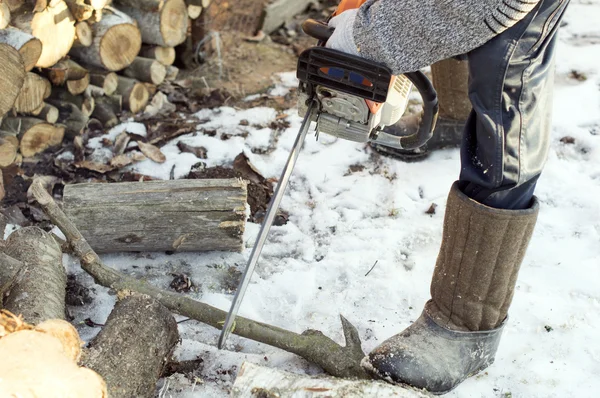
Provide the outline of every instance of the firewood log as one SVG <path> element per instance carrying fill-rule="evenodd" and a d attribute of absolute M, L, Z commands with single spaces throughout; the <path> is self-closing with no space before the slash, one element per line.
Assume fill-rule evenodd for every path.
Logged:
<path fill-rule="evenodd" d="M 244 182 L 237 179 L 181 180 L 104 184 L 73 184 L 65 186 L 64 197 L 64 210 L 96 252 L 152 251 L 240 251 L 243 247 L 243 232 L 245 227 L 247 190 Z M 148 209 L 151 209 L 152 216 L 148 217 Z"/>
<path fill-rule="evenodd" d="M 88 47 L 92 45 L 93 40 L 93 36 L 92 31 L 89 24 L 84 21 L 76 23 L 75 27 L 76 31 L 76 37 L 75 41 L 73 45 L 75 47 Z"/>
<path fill-rule="evenodd" d="M 118 76 L 118 85 L 116 93 L 123 97 L 123 103 L 124 107 L 133 113 L 137 113 L 144 109 L 149 100 L 149 95 L 148 91 L 143 83 L 141 83 L 134 79 Z"/>
<path fill-rule="evenodd" d="M 0 43 L 4 43 L 10 45 L 19 51 L 23 59 L 26 71 L 32 70 L 40 58 L 42 51 L 42 42 L 38 39 L 31 35 L 13 27 L 9 27 L 5 29 L 0 29 Z"/>
<path fill-rule="evenodd" d="M 26 76 L 21 90 L 15 102 L 14 107 L 15 111 L 19 113 L 29 113 L 37 109 L 42 105 L 47 89 L 46 78 L 32 72 L 28 72 Z"/>
<path fill-rule="evenodd" d="M 107 5 L 111 3 L 111 0 L 89 0 L 90 5 L 96 10 L 100 10 L 104 9 Z"/>
<path fill-rule="evenodd" d="M 119 123 L 118 113 L 120 113 L 121 107 L 120 102 L 121 96 L 103 96 L 96 98 L 96 106 L 91 116 L 102 124 L 105 129 L 111 128 L 115 126 Z M 119 104 L 117 111 L 113 100 L 110 99 L 113 97 L 119 98 Z"/>
<path fill-rule="evenodd" d="M 51 67 L 46 70 L 46 74 L 52 84 L 57 85 L 64 85 L 68 81 L 79 80 L 83 78 L 89 74 L 87 70 L 74 61 L 70 59 L 63 59 Z"/>
<path fill-rule="evenodd" d="M 187 7 L 183 0 L 114 0 L 118 8 L 136 20 L 140 29 L 143 43 L 152 44 L 167 47 L 173 47 L 179 45 L 185 41 L 188 24 Z"/>
<path fill-rule="evenodd" d="M 94 9 L 91 5 L 85 4 L 84 0 L 65 0 L 68 7 L 76 21 L 80 22 L 90 19 L 93 13 Z"/>
<path fill-rule="evenodd" d="M 202 10 L 202 6 L 192 5 L 194 4 L 190 4 L 187 6 L 187 10 L 189 18 L 193 20 L 198 18 L 201 14 L 203 9 Z"/>
<path fill-rule="evenodd" d="M 95 99 L 91 95 L 84 93 L 84 95 L 74 95 L 67 90 L 63 87 L 53 87 L 52 94 L 47 101 L 55 105 L 56 101 L 57 103 L 66 102 L 71 103 L 77 106 L 85 116 L 89 117 L 92 113 L 94 109 L 95 105 Z"/>
<path fill-rule="evenodd" d="M 22 57 L 17 50 L 8 44 L 0 43 L 0 85 L 2 92 L 0 96 L 0 119 L 10 110 L 12 109 L 17 98 L 22 88 L 25 79 L 26 73 Z"/>
<path fill-rule="evenodd" d="M 90 71 L 90 81 L 91 85 L 97 86 L 103 89 L 105 95 L 112 95 L 116 90 L 118 86 L 118 75 L 113 72 Z"/>
<path fill-rule="evenodd" d="M 167 69 L 165 79 L 167 81 L 172 81 L 176 79 L 179 73 L 179 68 L 176 67 L 172 65 L 171 65 L 167 67 Z"/>
<path fill-rule="evenodd" d="M 143 45 L 139 55 L 141 57 L 155 59 L 165 66 L 172 65 L 176 58 L 176 53 L 174 47 L 164 47 L 149 45 Z"/>
<path fill-rule="evenodd" d="M 11 14 L 9 6 L 4 1 L 0 1 L 0 29 L 4 29 L 9 25 L 11 17 Z"/>
<path fill-rule="evenodd" d="M 51 102 L 56 106 L 59 112 L 58 123 L 65 127 L 65 136 L 70 140 L 74 139 L 75 137 L 83 134 L 89 118 L 85 115 L 82 112 L 75 104 L 67 102 L 57 101 Z"/>
<path fill-rule="evenodd" d="M 43 103 L 39 112 L 35 116 L 40 119 L 45 121 L 51 124 L 53 124 L 57 122 L 59 116 L 59 112 L 57 108 L 51 104 Z"/>
<path fill-rule="evenodd" d="M 7 238 L 5 254 L 24 263 L 27 269 L 11 289 L 4 304 L 6 309 L 16 314 L 21 314 L 29 323 L 36 324 L 51 319 L 65 319 L 65 311 L 66 272 L 62 262 L 62 250 L 50 234 L 36 227 L 27 227 L 14 232 Z"/>
<path fill-rule="evenodd" d="M 3 121 L 0 129 L 14 134 L 19 138 L 19 142 L 20 153 L 26 158 L 34 156 L 50 147 L 61 143 L 65 133 L 65 128 L 61 126 L 53 125 L 39 119 L 30 117 L 6 117 Z"/>
<path fill-rule="evenodd" d="M 55 64 L 67 54 L 73 45 L 75 37 L 75 21 L 64 0 L 57 0 L 55 5 L 47 7 L 39 12 L 32 12 L 29 0 L 28 3 L 16 13 L 13 13 L 12 24 L 17 28 L 38 38 L 42 43 L 42 52 L 35 66 L 43 68 L 49 67 Z"/>
<path fill-rule="evenodd" d="M 132 19 L 122 12 L 116 11 L 115 13 L 107 12 L 103 16 L 102 20 L 92 25 L 93 38 L 91 46 L 87 47 L 75 47 L 70 51 L 74 58 L 84 61 L 96 67 L 102 68 L 111 71 L 118 71 L 130 65 L 133 61 L 139 52 L 141 47 L 141 38 L 140 31 Z"/>
<path fill-rule="evenodd" d="M 2 131 L 0 131 L 0 136 L 3 138 L 0 138 L 0 167 L 7 167 L 14 163 L 16 159 L 19 143 L 17 138 L 9 135 Z"/>
<path fill-rule="evenodd" d="M 109 397 L 131 397 L 150 398 L 156 396 L 156 384 L 179 339 L 177 324 L 171 312 L 156 300 L 148 296 L 136 294 L 124 298 L 118 301 L 99 334 L 84 351 L 82 364 L 96 372 L 106 381 Z"/>
<path fill-rule="evenodd" d="M 151 84 L 159 85 L 164 81 L 167 73 L 167 70 L 165 66 L 157 60 L 148 58 L 136 57 L 130 66 L 123 70 L 124 75 L 142 82 L 153 83 Z"/>

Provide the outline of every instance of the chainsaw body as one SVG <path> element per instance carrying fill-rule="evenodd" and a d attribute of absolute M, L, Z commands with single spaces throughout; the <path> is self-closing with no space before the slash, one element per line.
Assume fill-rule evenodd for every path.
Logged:
<path fill-rule="evenodd" d="M 308 19 L 303 25 L 304 32 L 320 40 L 318 45 L 303 52 L 298 61 L 297 76 L 299 80 L 298 107 L 300 116 L 305 116 L 310 103 L 315 102 L 318 109 L 316 120 L 316 131 L 359 143 L 371 142 L 390 147 L 404 149 L 414 149 L 423 145 L 431 138 L 437 118 L 438 108 L 437 95 L 430 81 L 420 72 L 413 72 L 402 75 L 394 76 L 388 67 L 372 61 L 324 47 L 333 30 L 326 23 Z M 384 133 L 383 128 L 397 123 L 406 111 L 413 86 L 416 86 L 424 100 L 424 112 L 419 132 L 411 136 L 399 137 Z M 333 16 L 347 10 L 360 7 L 366 0 L 343 0 Z"/>

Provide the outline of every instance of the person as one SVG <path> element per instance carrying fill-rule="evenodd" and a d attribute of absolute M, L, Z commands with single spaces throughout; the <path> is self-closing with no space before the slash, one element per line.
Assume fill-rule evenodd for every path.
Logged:
<path fill-rule="evenodd" d="M 439 394 L 451 391 L 467 378 L 483 370 L 493 363 L 513 297 L 518 273 L 536 224 L 539 207 L 534 191 L 547 157 L 550 138 L 554 64 L 557 33 L 570 0 L 368 0 L 360 8 L 346 11 L 331 19 L 329 23 L 335 30 L 325 46 L 385 64 L 396 74 L 417 70 L 443 59 L 466 55 L 469 65 L 469 96 L 473 108 L 464 129 L 461 147 L 461 171 L 458 179 L 450 188 L 444 217 L 442 241 L 430 287 L 431 296 L 419 318 L 405 330 L 384 342 L 363 359 L 362 366 L 376 377 L 400 384 L 406 384 Z"/>

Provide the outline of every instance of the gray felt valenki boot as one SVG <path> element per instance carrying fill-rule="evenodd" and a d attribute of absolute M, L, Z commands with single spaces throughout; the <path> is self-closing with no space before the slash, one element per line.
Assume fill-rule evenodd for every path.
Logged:
<path fill-rule="evenodd" d="M 463 194 L 455 182 L 449 194 L 445 216 L 442 242 L 431 285 L 432 299 L 427 303 L 421 316 L 407 329 L 386 341 L 363 359 L 362 366 L 374 376 L 399 384 L 406 384 L 438 394 L 449 392 L 467 378 L 486 368 L 493 363 L 516 284 L 518 272 L 536 223 L 539 206 L 535 197 L 530 208 L 523 210 L 503 210 L 491 208 L 476 202 Z"/>

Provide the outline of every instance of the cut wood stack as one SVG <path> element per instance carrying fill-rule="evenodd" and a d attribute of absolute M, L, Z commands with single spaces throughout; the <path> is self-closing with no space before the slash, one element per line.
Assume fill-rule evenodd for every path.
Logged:
<path fill-rule="evenodd" d="M 105 128 L 110 128 L 119 122 L 119 116 L 123 111 L 136 113 L 144 110 L 160 84 L 177 76 L 178 69 L 173 66 L 176 55 L 174 47 L 185 41 L 189 23 L 188 4 L 182 0 L 0 0 L 0 102 L 0 167 L 6 167 L 22 157 L 31 157 L 65 140 L 72 140 L 82 135 L 91 119 Z M 195 19 L 202 13 L 202 4 L 190 9 Z"/>

